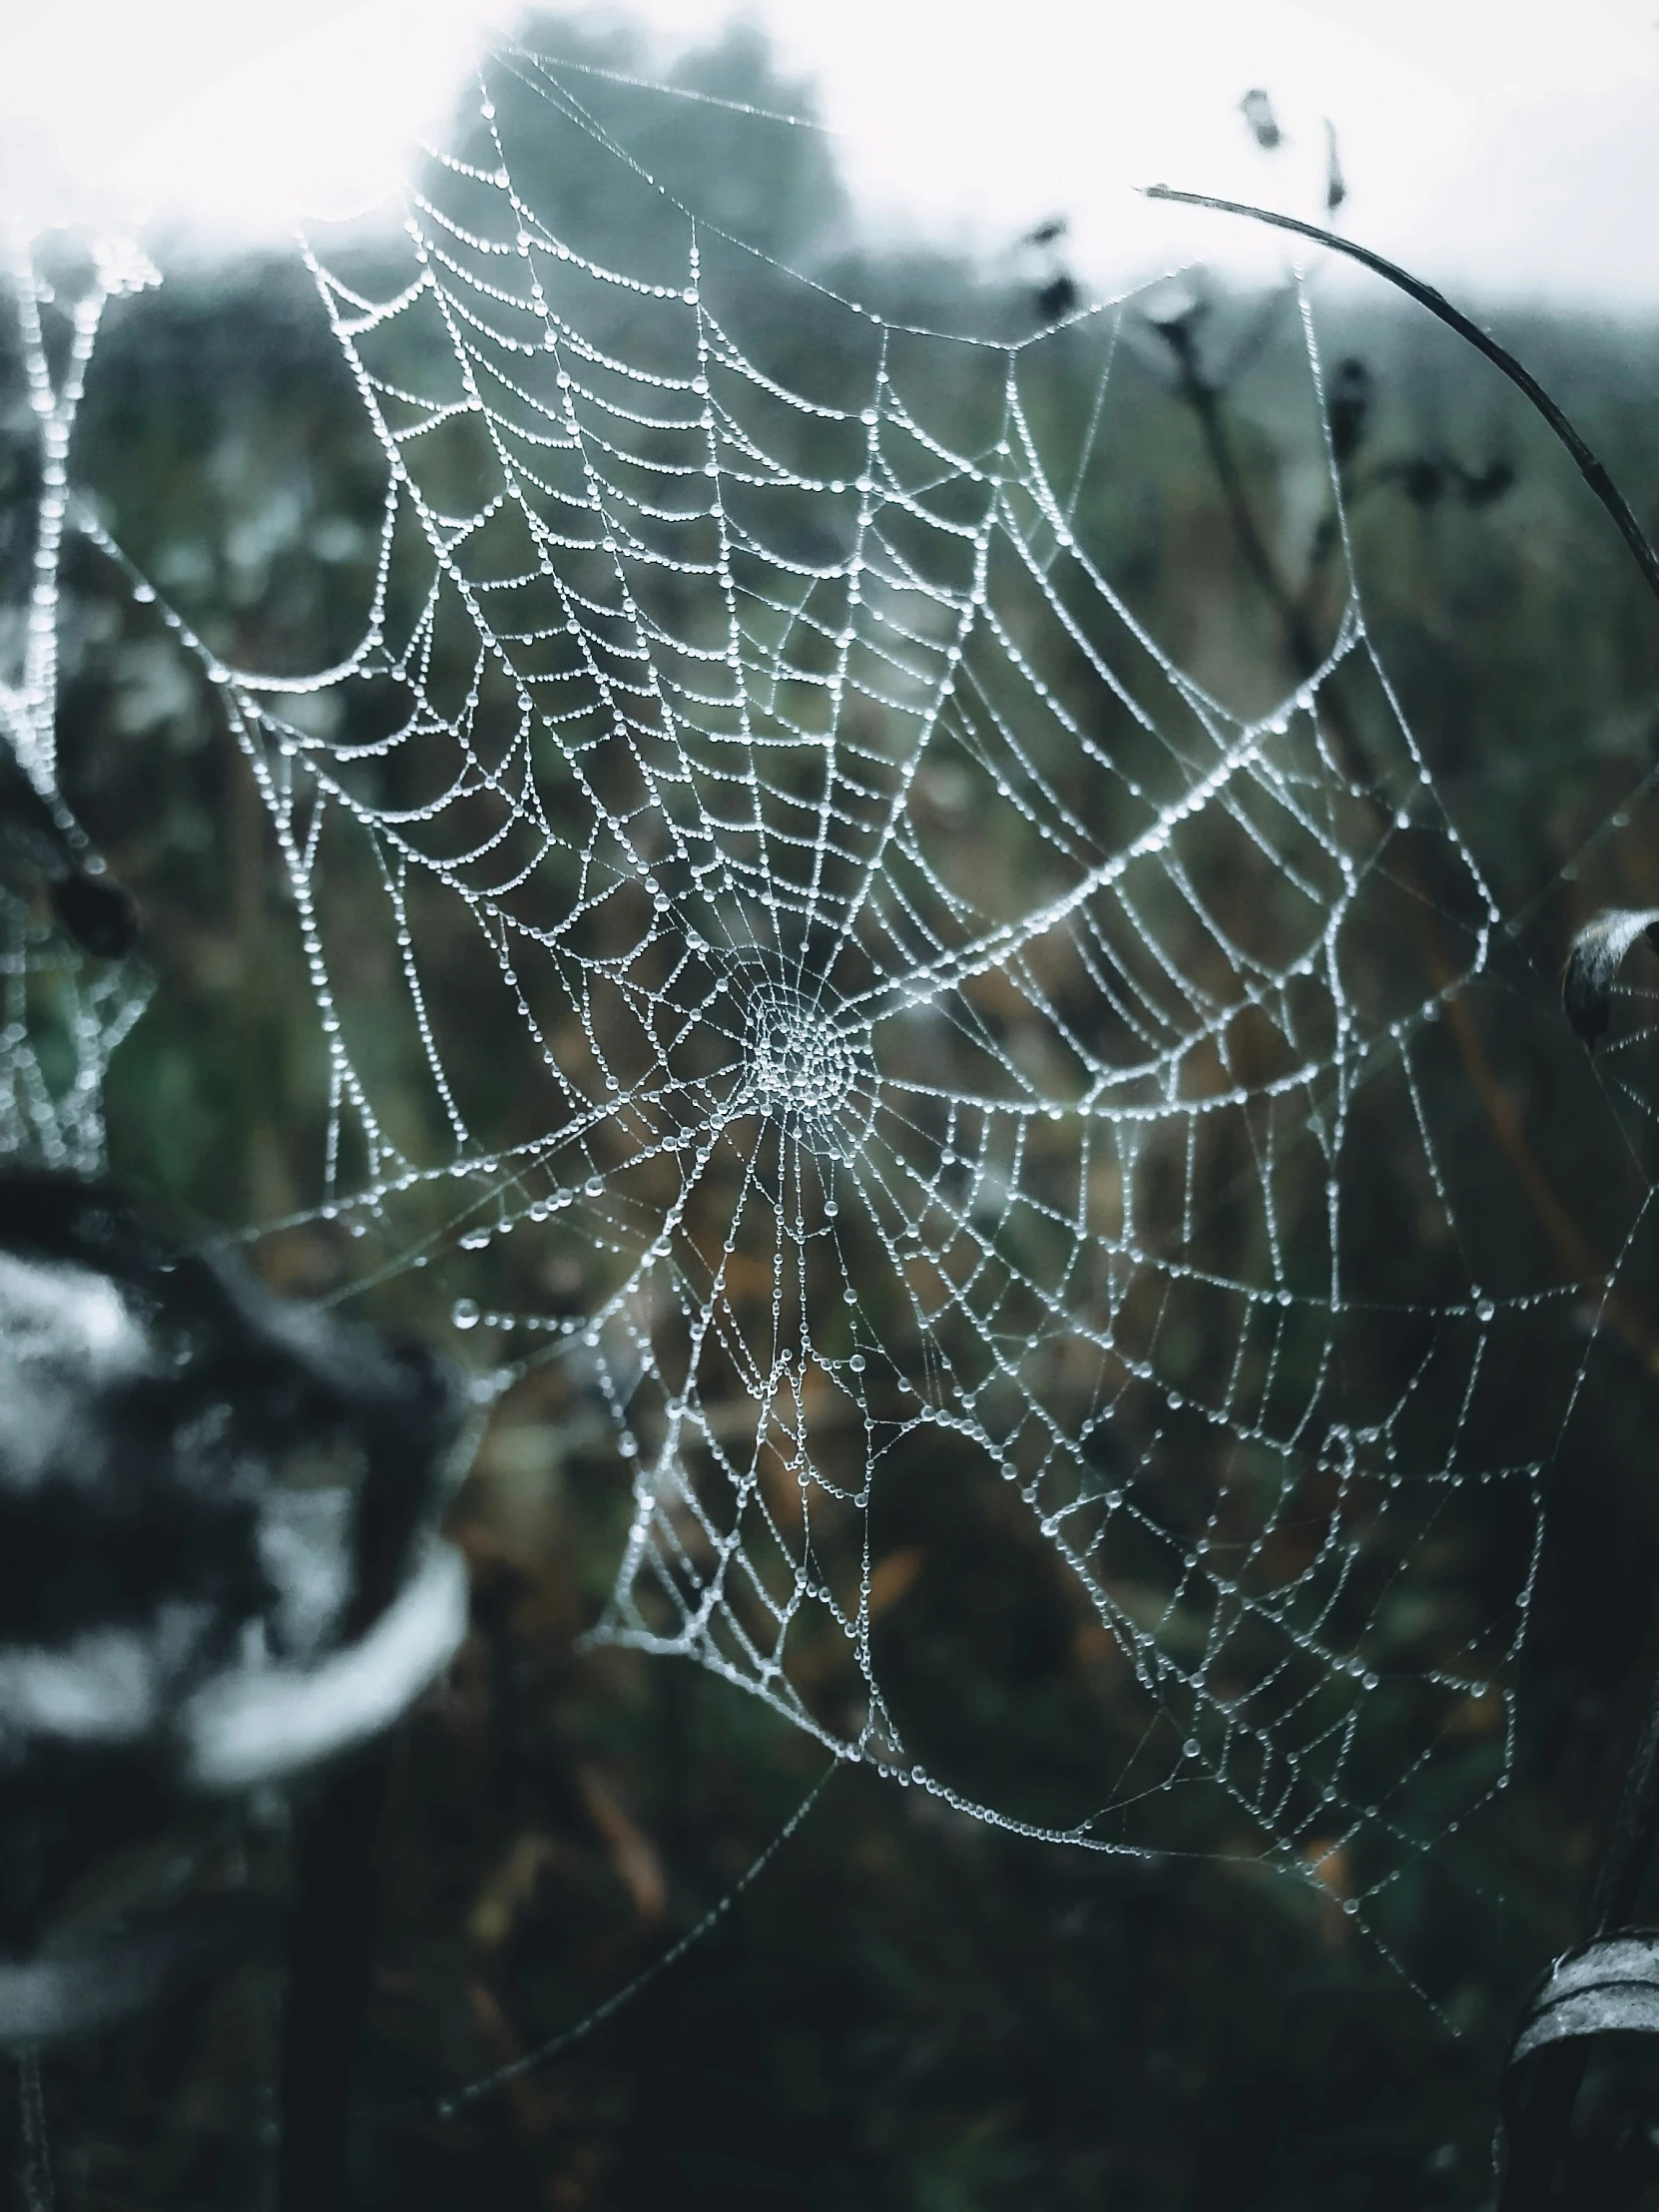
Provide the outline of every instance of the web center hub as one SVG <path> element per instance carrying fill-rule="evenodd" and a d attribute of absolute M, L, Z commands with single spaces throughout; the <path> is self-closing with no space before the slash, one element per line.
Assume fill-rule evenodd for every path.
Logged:
<path fill-rule="evenodd" d="M 766 984 L 756 993 L 749 1010 L 745 1047 L 745 1091 L 754 1108 L 778 1121 L 814 1152 L 846 1156 L 864 1140 L 873 1110 L 875 1073 L 867 1039 L 861 1031 L 840 1026 L 830 1012 L 788 985 Z"/>

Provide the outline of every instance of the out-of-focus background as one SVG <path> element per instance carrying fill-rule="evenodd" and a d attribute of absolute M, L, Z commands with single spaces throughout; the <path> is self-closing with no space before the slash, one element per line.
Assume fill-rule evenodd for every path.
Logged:
<path fill-rule="evenodd" d="M 1336 441 L 1362 605 L 1434 785 L 1505 917 L 1502 950 L 1429 1083 L 1468 1248 L 1570 1275 L 1622 1248 L 1617 1311 L 1557 1303 L 1566 1367 L 1590 1355 L 1571 1422 L 1549 1429 L 1546 1534 L 1520 1669 L 1512 1785 L 1456 1847 L 1466 1907 L 1406 1899 L 1393 1954 L 1342 1912 L 1343 1869 L 1297 1885 L 1198 1837 L 1188 1855 L 1102 1860 L 995 1831 L 859 1770 L 835 1773 L 798 1831 L 683 1957 L 559 2056 L 446 2117 L 439 2100 L 587 2017 L 735 1891 L 826 1770 L 821 1746 L 689 1664 L 579 1645 L 608 1593 L 629 1504 L 606 1426 L 544 1369 L 499 1407 L 453 1520 L 473 1574 L 475 1627 L 451 1679 L 407 1732 L 388 1833 L 354 2200 L 365 2206 L 905 2208 L 1479 2205 L 1486 2198 L 1498 2065 L 1527 1984 L 1572 1939 L 1656 1656 L 1653 1260 L 1640 1236 L 1651 1157 L 1641 1039 L 1600 1082 L 1554 1008 L 1570 932 L 1601 904 L 1648 905 L 1659 887 L 1659 611 L 1569 462 L 1503 381 L 1440 325 L 1328 258 L 1307 260 L 1328 403 L 1310 412 L 1304 331 L 1281 244 L 1135 198 L 1157 179 L 1326 217 L 1454 290 L 1546 383 L 1659 532 L 1659 38 L 1638 10 L 1484 10 L 1024 8 L 991 21 L 923 5 L 772 12 L 737 30 L 691 7 L 642 22 L 547 16 L 522 35 L 581 75 L 589 122 L 649 155 L 689 208 L 764 252 L 722 268 L 728 315 L 831 359 L 852 297 L 895 319 L 1012 342 L 1083 311 L 1028 358 L 1044 438 L 1081 451 L 1100 388 L 1100 300 L 1124 299 L 1082 528 L 1124 601 L 1173 659 L 1241 713 L 1263 712 L 1307 671 L 1239 515 L 1313 610 L 1334 549 L 1318 528 Z M 108 307 L 74 440 L 71 480 L 212 653 L 239 669 L 324 669 L 354 645 L 372 585 L 385 472 L 291 231 L 296 215 L 345 220 L 371 263 L 412 122 L 444 141 L 483 22 L 454 8 L 108 13 L 61 7 L 9 22 L 4 192 L 48 281 L 73 298 L 89 234 L 138 237 L 164 278 Z M 304 1214 L 315 1200 L 326 1069 L 269 821 L 202 668 L 79 540 L 66 557 L 59 729 L 66 794 L 143 910 L 154 995 L 107 1080 L 111 1164 L 133 1187 L 233 1229 Z M 1079 1731 L 1127 1726 L 1096 1641 L 1031 1532 L 940 1464 L 916 1468 L 874 1592 L 917 1711 L 940 1683 L 938 1744 L 991 1795 L 1084 1768 Z M 263 1966 L 127 2033 L 53 2059 L 47 2086 L 64 2205 L 241 2211 L 269 2188 L 274 1976 Z M 1608 2067 L 1592 2081 L 1572 2182 L 1585 2206 L 1655 2201 L 1659 2099 Z M 1479 1487 L 1447 1498 L 1431 1582 L 1449 1617 L 1498 1609 L 1528 1529 Z M 7 610 L 26 606 L 39 468 L 16 340 L 0 350 L 0 564 Z M 256 1248 L 280 1288 L 344 1296 L 357 1261 L 338 1227 L 315 1222 Z M 1449 1802 L 1491 1769 L 1497 1713 L 1470 1700 L 1442 1754 Z M 366 1309 L 444 1332 L 452 1290 L 405 1272 Z M 593 139 L 549 133 L 541 189 L 582 206 Z M 1380 1198 L 1357 1232 L 1382 1252 L 1417 1233 Z M 463 1006 L 451 1017 L 480 1061 L 514 1046 Z M 826 287 L 819 320 L 782 269 Z"/>

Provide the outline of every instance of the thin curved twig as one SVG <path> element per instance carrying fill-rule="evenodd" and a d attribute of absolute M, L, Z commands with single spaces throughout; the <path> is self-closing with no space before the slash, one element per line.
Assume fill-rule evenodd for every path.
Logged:
<path fill-rule="evenodd" d="M 1239 216 L 1298 235 L 1360 263 L 1419 303 L 1493 363 L 1520 390 L 1574 460 L 1582 476 L 1624 537 L 1652 593 L 1659 600 L 1659 555 L 1605 467 L 1558 404 L 1517 358 L 1435 288 L 1376 252 L 1317 225 L 1278 212 L 1159 184 L 1144 189 L 1146 198 Z"/>

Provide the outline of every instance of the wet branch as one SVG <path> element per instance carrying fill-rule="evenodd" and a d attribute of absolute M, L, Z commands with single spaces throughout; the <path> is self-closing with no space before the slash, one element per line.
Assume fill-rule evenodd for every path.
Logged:
<path fill-rule="evenodd" d="M 1573 458 L 1582 476 L 1624 537 L 1653 595 L 1659 600 L 1659 555 L 1602 463 L 1555 400 L 1517 358 L 1435 288 L 1378 253 L 1319 226 L 1275 211 L 1159 185 L 1146 188 L 1146 198 L 1240 216 L 1300 236 L 1361 264 L 1409 296 L 1493 363 L 1522 393 Z"/>

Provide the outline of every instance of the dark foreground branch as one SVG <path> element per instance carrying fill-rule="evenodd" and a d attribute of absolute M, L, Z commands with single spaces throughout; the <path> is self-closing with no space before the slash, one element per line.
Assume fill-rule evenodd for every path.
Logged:
<path fill-rule="evenodd" d="M 1145 188 L 1149 199 L 1235 215 L 1300 236 L 1363 265 L 1424 307 L 1493 363 L 1520 390 L 1574 460 L 1582 476 L 1624 537 L 1652 593 L 1659 600 L 1659 555 L 1605 467 L 1558 404 L 1515 356 L 1431 285 L 1376 252 L 1317 225 L 1275 211 L 1160 185 Z"/>

